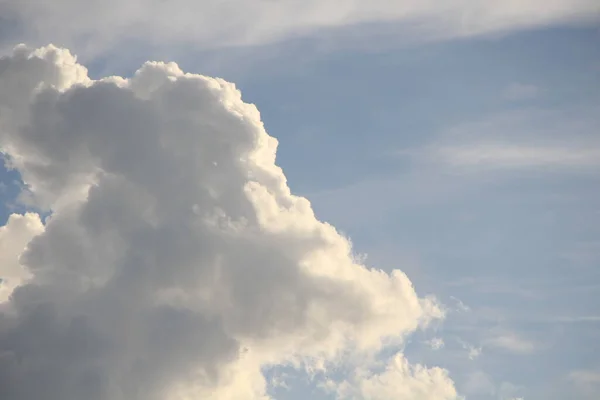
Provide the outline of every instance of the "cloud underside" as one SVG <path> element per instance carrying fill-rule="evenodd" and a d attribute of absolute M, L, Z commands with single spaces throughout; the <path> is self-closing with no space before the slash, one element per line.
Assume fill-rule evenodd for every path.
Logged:
<path fill-rule="evenodd" d="M 142 39 L 144 43 L 163 44 L 174 40 L 203 48 L 230 45 L 252 45 L 269 43 L 322 31 L 360 25 L 371 26 L 387 22 L 389 30 L 401 29 L 403 39 L 408 35 L 421 38 L 438 39 L 470 36 L 550 25 L 596 21 L 600 13 L 600 7 L 596 0 L 559 0 L 550 2 L 538 0 L 502 1 L 481 2 L 474 0 L 457 0 L 444 2 L 407 0 L 390 1 L 386 0 L 357 1 L 347 0 L 286 0 L 270 1 L 235 0 L 224 2 L 216 0 L 193 1 L 189 0 L 153 1 L 132 0 L 125 2 L 114 0 L 93 0 L 82 2 L 71 0 L 43 0 L 32 3 L 19 0 L 0 0 L 0 14 L 9 38 L 16 31 L 21 38 L 31 41 L 49 40 L 91 51 L 110 48 L 125 37 L 135 40 Z"/>
<path fill-rule="evenodd" d="M 275 163 L 277 141 L 266 133 L 255 106 L 244 103 L 233 83 L 183 72 L 174 64 L 148 62 L 129 79 L 112 77 L 91 81 L 85 68 L 66 50 L 51 46 L 35 50 L 19 45 L 10 56 L 0 60 L 0 146 L 10 166 L 18 170 L 27 186 L 20 199 L 52 213 L 43 223 L 37 214 L 13 215 L 0 231 L 0 388 L 2 400 L 59 400 L 268 399 L 268 387 L 262 371 L 277 365 L 289 365 L 309 371 L 340 399 L 456 399 L 455 387 L 444 369 L 410 366 L 399 354 L 387 360 L 386 371 L 368 366 L 380 365 L 376 355 L 388 345 L 397 346 L 405 336 L 443 315 L 433 298 L 418 298 L 408 278 L 399 270 L 388 273 L 365 267 L 353 256 L 350 242 L 329 225 L 316 219 L 307 199 L 291 194 L 282 171 Z M 360 360 L 361 373 L 344 374 L 332 381 L 328 371 L 351 367 Z"/>

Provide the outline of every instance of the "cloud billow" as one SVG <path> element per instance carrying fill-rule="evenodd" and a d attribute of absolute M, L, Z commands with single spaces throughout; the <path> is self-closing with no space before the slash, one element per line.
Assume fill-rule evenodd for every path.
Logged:
<path fill-rule="evenodd" d="M 0 283 L 0 395 L 3 400 L 89 400 L 268 399 L 268 385 L 261 371 L 266 366 L 289 364 L 322 369 L 359 359 L 372 359 L 386 344 L 401 342 L 406 335 L 444 315 L 433 298 L 418 298 L 407 276 L 397 270 L 389 273 L 365 267 L 353 256 L 351 244 L 330 225 L 316 219 L 307 199 L 291 194 L 282 171 L 275 163 L 277 141 L 265 132 L 257 107 L 244 103 L 234 85 L 222 80 L 182 72 L 175 63 L 146 62 L 130 79 L 112 76 L 95 81 L 67 50 L 50 46 L 34 50 L 22 45 L 0 61 L 0 146 L 11 166 L 19 171 L 28 189 L 21 198 L 52 213 L 43 223 L 37 214 L 13 215 L 0 231 L 0 249 L 11 249 L 1 255 L 0 275 L 12 278 Z M 453 383 L 442 368 L 411 367 L 397 354 L 382 376 L 364 367 L 360 375 L 343 377 L 337 398 L 457 399 Z M 393 375 L 408 383 L 399 394 L 384 382 Z"/>

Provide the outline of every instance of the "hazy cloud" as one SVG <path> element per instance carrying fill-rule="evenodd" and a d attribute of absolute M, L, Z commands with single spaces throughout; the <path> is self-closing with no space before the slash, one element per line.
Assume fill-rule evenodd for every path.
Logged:
<path fill-rule="evenodd" d="M 582 386 L 590 386 L 588 385 L 596 386 L 600 386 L 600 371 L 594 370 L 577 370 L 579 371 L 574 371 L 569 374 L 569 379 L 576 384 Z"/>
<path fill-rule="evenodd" d="M 565 113 L 558 110 L 519 110 L 486 117 L 478 121 L 463 123 L 439 133 L 438 137 L 422 148 L 406 149 L 398 151 L 398 156 L 412 158 L 416 163 L 452 167 L 458 170 L 475 172 L 494 170 L 509 170 L 529 168 L 541 168 L 555 170 L 573 170 L 588 171 L 600 168 L 600 141 L 595 133 L 598 120 L 593 110 L 585 110 L 580 117 L 576 111 Z"/>
<path fill-rule="evenodd" d="M 445 162 L 455 166 L 473 166 L 518 168 L 523 167 L 542 167 L 546 166 L 557 167 L 595 167 L 600 166 L 600 149 L 588 148 L 575 146 L 567 147 L 517 145 L 508 143 L 487 143 L 483 142 L 464 145 L 450 146 L 436 149 L 436 156 Z"/>
<path fill-rule="evenodd" d="M 463 388 L 464 392 L 468 395 L 483 395 L 490 396 L 496 394 L 496 389 L 495 384 L 490 376 L 486 373 L 482 371 L 475 371 L 468 374 L 464 383 Z"/>
<path fill-rule="evenodd" d="M 433 338 L 430 340 L 426 341 L 426 344 L 433 350 L 438 350 L 443 348 L 445 344 L 443 339 L 441 338 L 439 338 L 435 337 L 437 338 Z"/>
<path fill-rule="evenodd" d="M 180 45 L 185 43 L 203 48 L 231 45 L 261 44 L 314 33 L 319 31 L 364 24 L 390 23 L 396 29 L 402 29 L 401 39 L 411 35 L 430 39 L 460 37 L 556 24 L 596 21 L 600 10 L 598 2 L 591 0 L 559 0 L 550 3 L 538 0 L 480 2 L 473 0 L 456 0 L 445 2 L 406 0 L 393 1 L 383 0 L 360 1 L 348 0 L 290 0 L 268 1 L 234 0 L 226 2 L 211 0 L 194 1 L 186 0 L 162 1 L 128 0 L 94 0 L 83 2 L 72 0 L 44 0 L 33 2 L 17 0 L 0 0 L 0 9 L 8 22 L 4 25 L 17 29 L 22 40 L 35 41 L 51 41 L 76 47 L 80 50 L 96 52 L 114 47 L 125 38 L 159 45 L 176 40 Z M 3 34 L 13 40 L 10 30 Z"/>
<path fill-rule="evenodd" d="M 511 332 L 506 332 L 499 334 L 495 335 L 487 339 L 483 342 L 485 346 L 489 346 L 504 349 L 516 354 L 527 354 L 531 353 L 535 351 L 536 347 L 535 343 L 519 336 L 515 333 Z"/>
<path fill-rule="evenodd" d="M 583 369 L 570 372 L 567 378 L 574 387 L 575 391 L 584 398 L 591 400 L 596 399 L 600 390 L 600 370 L 596 369 Z"/>
<path fill-rule="evenodd" d="M 469 343 L 468 343 L 461 339 L 457 339 L 458 343 L 461 345 L 464 350 L 467 350 L 467 356 L 470 360 L 474 360 L 478 358 L 482 353 L 482 347 L 478 347 Z"/>
<path fill-rule="evenodd" d="M 528 84 L 517 83 L 513 83 L 504 90 L 503 95 L 507 100 L 517 101 L 531 99 L 536 97 L 540 91 L 538 87 L 534 85 Z"/>

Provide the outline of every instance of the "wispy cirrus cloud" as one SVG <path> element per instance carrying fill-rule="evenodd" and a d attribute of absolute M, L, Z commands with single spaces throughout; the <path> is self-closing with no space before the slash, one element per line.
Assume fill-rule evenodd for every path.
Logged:
<path fill-rule="evenodd" d="M 439 350 L 445 347 L 445 343 L 443 339 L 438 337 L 435 337 L 431 339 L 426 341 L 425 340 L 425 344 L 429 346 L 432 350 Z"/>
<path fill-rule="evenodd" d="M 522 145 L 507 143 L 497 143 L 482 142 L 466 144 L 445 146 L 433 149 L 432 154 L 437 160 L 453 166 L 476 167 L 476 166 L 498 168 L 556 167 L 560 168 L 587 167 L 600 167 L 600 148 L 590 148 L 574 145 L 561 147 L 557 146 L 544 146 Z"/>
<path fill-rule="evenodd" d="M 515 354 L 529 354 L 535 351 L 537 347 L 534 342 L 525 338 L 521 337 L 514 332 L 504 332 L 492 336 L 483 341 L 484 346 L 489 347 L 493 347 L 503 349 Z"/>
<path fill-rule="evenodd" d="M 598 118 L 593 114 L 594 110 L 584 110 L 582 116 L 551 110 L 533 110 L 512 111 L 501 114 L 489 116 L 478 121 L 464 123 L 442 132 L 429 143 L 419 148 L 405 149 L 395 152 L 398 156 L 410 158 L 414 163 L 445 166 L 468 171 L 483 171 L 497 169 L 505 170 L 531 168 L 585 170 L 600 168 L 600 139 L 596 136 Z"/>
<path fill-rule="evenodd" d="M 97 51 L 112 47 L 124 38 L 128 38 L 154 44 L 178 43 L 205 49 L 223 46 L 264 44 L 317 33 L 322 36 L 327 31 L 364 24 L 363 32 L 370 30 L 381 32 L 376 26 L 388 23 L 384 29 L 394 41 L 411 37 L 441 39 L 471 36 L 557 24 L 568 24 L 595 21 L 600 14 L 598 2 L 591 0 L 558 0 L 550 3 L 538 0 L 480 2 L 473 0 L 458 0 L 441 2 L 408 0 L 390 1 L 316 0 L 300 1 L 292 0 L 270 1 L 233 0 L 226 2 L 211 0 L 194 1 L 188 0 L 160 1 L 128 0 L 94 0 L 83 2 L 72 0 L 44 0 L 33 2 L 14 0 L 0 0 L 0 13 L 3 25 L 13 29 L 3 36 L 36 42 L 51 40 L 65 45 L 76 46 L 81 51 Z M 352 41 L 360 40 L 360 35 L 350 35 Z"/>
<path fill-rule="evenodd" d="M 569 373 L 569 379 L 573 382 L 579 385 L 600 385 L 600 370 L 579 370 Z"/>
<path fill-rule="evenodd" d="M 502 93 L 504 98 L 508 100 L 515 101 L 531 99 L 536 97 L 540 93 L 540 88 L 532 84 L 517 83 L 513 83 L 508 86 Z"/>
<path fill-rule="evenodd" d="M 480 345 L 479 347 L 465 341 L 457 337 L 457 341 L 464 350 L 467 350 L 467 355 L 468 359 L 472 361 L 478 358 L 482 353 L 483 349 Z"/>
<path fill-rule="evenodd" d="M 579 370 L 575 370 L 568 374 L 567 379 L 575 388 L 575 390 L 585 397 L 587 399 L 595 399 L 600 390 L 600 369 L 581 369 Z"/>

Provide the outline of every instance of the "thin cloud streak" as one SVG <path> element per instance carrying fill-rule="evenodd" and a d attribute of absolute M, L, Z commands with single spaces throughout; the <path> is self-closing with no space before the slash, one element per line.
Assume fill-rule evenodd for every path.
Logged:
<path fill-rule="evenodd" d="M 597 20 L 600 15 L 600 5 L 594 0 L 558 0 L 550 3 L 538 0 L 480 2 L 473 0 L 457 0 L 444 2 L 405 0 L 396 1 L 374 0 L 367 2 L 336 0 L 312 0 L 299 2 L 294 0 L 270 1 L 235 0 L 227 2 L 212 0 L 195 1 L 179 0 L 164 2 L 101 0 L 82 2 L 71 0 L 41 0 L 34 3 L 17 0 L 0 0 L 0 11 L 9 26 L 17 26 L 20 39 L 34 43 L 52 41 L 72 47 L 76 46 L 78 51 L 97 53 L 114 47 L 125 38 L 160 45 L 176 43 L 205 49 L 226 46 L 242 46 L 266 44 L 304 36 L 321 35 L 329 30 L 363 25 L 363 32 L 382 24 L 390 25 L 392 40 L 404 40 L 406 35 L 424 39 L 446 39 L 475 36 L 552 25 L 589 23 Z M 351 42 L 357 38 L 347 37 Z"/>
<path fill-rule="evenodd" d="M 536 346 L 533 342 L 518 336 L 514 333 L 510 332 L 497 335 L 485 340 L 483 343 L 486 346 L 508 350 L 512 353 L 517 354 L 528 354 L 532 353 L 536 350 Z"/>
<path fill-rule="evenodd" d="M 433 149 L 432 156 L 443 163 L 455 166 L 483 166 L 501 168 L 553 167 L 579 168 L 596 167 L 600 166 L 600 148 L 568 147 L 542 147 L 497 143 L 480 143 L 473 144 L 450 146 Z"/>
<path fill-rule="evenodd" d="M 600 143 L 596 134 L 598 121 L 595 109 L 574 109 L 570 113 L 557 110 L 525 109 L 488 116 L 479 120 L 465 122 L 443 131 L 428 143 L 416 148 L 399 149 L 394 152 L 395 157 L 406 159 L 420 168 L 441 167 L 465 171 L 511 170 L 516 169 L 576 170 L 585 171 L 594 170 L 600 167 Z"/>

